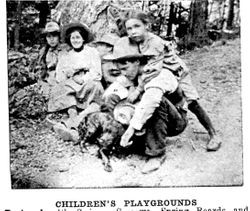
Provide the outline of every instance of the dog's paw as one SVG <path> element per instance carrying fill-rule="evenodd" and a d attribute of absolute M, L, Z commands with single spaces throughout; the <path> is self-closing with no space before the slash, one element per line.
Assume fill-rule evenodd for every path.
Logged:
<path fill-rule="evenodd" d="M 112 167 L 110 163 L 106 163 L 108 164 L 104 165 L 104 170 L 108 172 L 112 172 L 113 171 Z"/>

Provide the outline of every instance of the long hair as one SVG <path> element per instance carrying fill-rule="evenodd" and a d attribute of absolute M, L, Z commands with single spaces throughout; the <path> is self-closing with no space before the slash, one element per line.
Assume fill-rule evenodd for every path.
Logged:
<path fill-rule="evenodd" d="M 132 19 L 137 19 L 139 20 L 146 25 L 147 24 L 150 22 L 149 19 L 148 15 L 142 11 L 138 10 L 129 10 L 125 15 L 124 23 L 125 21 L 125 24 L 127 20 Z"/>
<path fill-rule="evenodd" d="M 150 20 L 147 14 L 140 10 L 128 10 L 121 14 L 121 17 L 116 20 L 116 23 L 118 27 L 119 32 L 121 37 L 126 36 L 127 36 L 126 25 L 125 25 L 128 20 L 131 19 L 137 19 L 141 21 L 142 23 L 146 25 L 150 23 Z"/>
<path fill-rule="evenodd" d="M 66 34 L 65 39 L 65 43 L 66 43 L 71 47 L 73 47 L 70 40 L 71 34 L 76 31 L 79 32 L 82 37 L 84 41 L 83 45 L 84 43 L 85 45 L 87 38 L 86 32 L 82 30 L 79 28 L 75 28 L 70 31 L 70 32 Z"/>

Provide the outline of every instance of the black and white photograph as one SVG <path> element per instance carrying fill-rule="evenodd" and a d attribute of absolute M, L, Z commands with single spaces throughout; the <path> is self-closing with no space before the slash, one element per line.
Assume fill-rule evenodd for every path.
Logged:
<path fill-rule="evenodd" d="M 240 0 L 77 0 L 36 0 L 32 1 L 6 0 L 6 39 L 7 65 L 8 118 L 9 140 L 3 140 L 9 144 L 9 173 L 11 189 L 80 189 L 157 188 L 230 187 L 243 187 L 245 182 L 244 166 L 250 163 L 243 162 L 244 152 L 242 125 L 242 76 L 241 53 L 241 21 Z"/>

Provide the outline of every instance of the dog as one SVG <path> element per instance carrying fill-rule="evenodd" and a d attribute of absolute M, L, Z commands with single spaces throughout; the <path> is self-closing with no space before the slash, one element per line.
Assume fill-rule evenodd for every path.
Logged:
<path fill-rule="evenodd" d="M 98 153 L 102 160 L 104 167 L 104 171 L 110 172 L 113 170 L 110 161 L 110 155 L 115 151 L 119 151 L 121 148 L 119 144 L 121 137 L 125 131 L 124 126 L 113 118 L 113 115 L 109 112 L 98 111 L 87 115 L 81 122 L 78 127 L 79 134 L 80 140 L 80 145 L 82 152 L 86 152 L 86 147 L 87 143 L 92 144 L 97 144 L 99 147 Z"/>

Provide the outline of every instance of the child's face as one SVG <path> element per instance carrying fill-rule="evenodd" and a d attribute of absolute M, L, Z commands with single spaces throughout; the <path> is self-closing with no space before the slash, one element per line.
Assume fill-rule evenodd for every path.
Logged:
<path fill-rule="evenodd" d="M 102 67 L 103 77 L 106 82 L 107 83 L 109 84 L 115 81 L 118 76 L 121 75 L 121 71 L 118 68 L 116 63 L 111 61 L 103 61 L 102 63 Z"/>
<path fill-rule="evenodd" d="M 121 74 L 128 78 L 129 80 L 134 81 L 138 75 L 139 74 L 140 66 L 140 61 L 138 60 L 123 60 L 125 61 L 120 61 L 117 63 L 118 67 L 121 72 Z"/>
<path fill-rule="evenodd" d="M 59 43 L 59 38 L 58 34 L 50 33 L 49 32 L 46 36 L 46 38 L 48 45 L 52 47 L 56 47 Z"/>
<path fill-rule="evenodd" d="M 112 52 L 112 48 L 113 48 L 112 46 L 105 43 L 100 43 L 102 42 L 96 44 L 96 48 L 98 51 L 101 57 L 102 57 L 107 54 Z"/>
<path fill-rule="evenodd" d="M 132 39 L 132 40 L 136 42 L 140 42 L 144 41 L 147 31 L 146 25 L 140 20 L 138 19 L 128 19 L 125 24 L 128 35 L 128 37 Z"/>
<path fill-rule="evenodd" d="M 73 31 L 70 36 L 70 40 L 71 44 L 74 49 L 78 49 L 81 48 L 84 42 L 84 40 L 80 33 L 77 31 Z"/>

